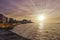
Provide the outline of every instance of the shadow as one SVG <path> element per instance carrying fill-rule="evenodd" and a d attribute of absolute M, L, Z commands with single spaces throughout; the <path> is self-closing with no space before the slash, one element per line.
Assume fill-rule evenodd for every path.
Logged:
<path fill-rule="evenodd" d="M 17 34 L 10 31 L 6 31 L 5 29 L 0 29 L 0 40 L 30 40 L 30 39 L 22 37 L 22 36 L 17 35 Z"/>

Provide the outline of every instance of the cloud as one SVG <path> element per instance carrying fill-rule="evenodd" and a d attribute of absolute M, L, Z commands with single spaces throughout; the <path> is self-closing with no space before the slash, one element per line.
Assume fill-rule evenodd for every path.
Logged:
<path fill-rule="evenodd" d="M 60 16 L 60 14 L 59 14 L 60 12 L 57 12 L 55 13 L 55 11 L 58 11 L 59 10 L 60 11 L 60 0 L 0 0 L 0 13 L 3 13 L 4 14 L 12 17 L 27 16 L 27 15 L 39 15 L 40 13 L 36 13 L 36 11 L 38 11 L 38 10 L 41 11 L 41 10 L 44 10 L 42 12 L 46 9 L 48 11 L 47 9 L 52 10 L 50 13 L 51 14 L 50 17 L 54 15 L 58 16 L 59 15 Z M 52 14 L 53 12 L 54 14 Z M 58 15 L 55 14 L 58 14 Z M 53 9 L 53 10 L 52 9 Z M 48 13 L 49 14 L 49 13 Z"/>

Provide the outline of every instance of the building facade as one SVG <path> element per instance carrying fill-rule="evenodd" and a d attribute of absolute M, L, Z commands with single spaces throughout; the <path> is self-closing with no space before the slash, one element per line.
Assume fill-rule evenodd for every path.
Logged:
<path fill-rule="evenodd" d="M 8 22 L 8 18 L 6 17 L 2 14 L 0 14 L 0 23 L 7 23 Z"/>

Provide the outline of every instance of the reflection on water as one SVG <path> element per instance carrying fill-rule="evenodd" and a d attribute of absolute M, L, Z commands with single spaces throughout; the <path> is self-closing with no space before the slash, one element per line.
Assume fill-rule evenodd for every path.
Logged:
<path fill-rule="evenodd" d="M 44 28 L 44 23 L 40 23 L 39 25 L 39 29 L 41 33 L 42 32 Z"/>
<path fill-rule="evenodd" d="M 11 31 L 16 33 L 17 34 L 22 36 L 26 38 L 28 38 L 34 40 L 60 40 L 60 24 L 50 24 L 41 23 L 37 24 L 22 24 L 17 26 L 12 30 Z"/>

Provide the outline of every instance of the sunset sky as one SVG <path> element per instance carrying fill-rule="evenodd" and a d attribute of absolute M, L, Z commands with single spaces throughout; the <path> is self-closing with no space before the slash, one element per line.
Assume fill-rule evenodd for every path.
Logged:
<path fill-rule="evenodd" d="M 46 19 L 54 19 L 57 23 L 57 21 L 60 22 L 60 21 L 57 20 L 60 20 L 60 0 L 0 0 L 0 14 L 3 14 L 9 17 L 12 17 L 19 20 L 25 18 L 35 20 L 37 20 L 37 16 L 41 15 L 41 14 L 45 15 Z"/>

